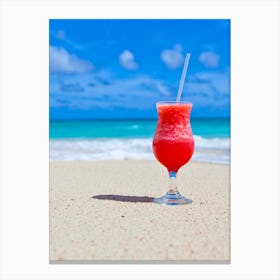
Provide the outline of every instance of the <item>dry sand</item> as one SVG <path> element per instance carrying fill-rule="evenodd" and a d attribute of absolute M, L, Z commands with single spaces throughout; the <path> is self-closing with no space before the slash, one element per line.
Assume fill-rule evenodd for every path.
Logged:
<path fill-rule="evenodd" d="M 230 262 L 230 166 L 192 162 L 181 168 L 178 174 L 178 188 L 181 193 L 193 200 L 193 204 L 180 206 L 167 206 L 153 203 L 151 199 L 162 195 L 167 191 L 168 175 L 164 167 L 155 161 L 96 161 L 50 162 L 50 263 L 63 262 L 147 262 L 151 261 L 164 262 Z"/>

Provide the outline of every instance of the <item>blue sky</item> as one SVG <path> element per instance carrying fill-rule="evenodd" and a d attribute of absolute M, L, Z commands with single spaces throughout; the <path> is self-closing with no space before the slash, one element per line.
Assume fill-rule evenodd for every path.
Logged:
<path fill-rule="evenodd" d="M 193 102 L 192 117 L 230 117 L 230 20 L 49 20 L 49 41 L 50 75 L 49 80 L 50 102 L 50 119 L 95 119 L 136 118 L 156 118 L 155 102 L 163 100 L 175 100 L 177 94 L 186 52 L 190 52 L 191 56 L 181 100 Z"/>

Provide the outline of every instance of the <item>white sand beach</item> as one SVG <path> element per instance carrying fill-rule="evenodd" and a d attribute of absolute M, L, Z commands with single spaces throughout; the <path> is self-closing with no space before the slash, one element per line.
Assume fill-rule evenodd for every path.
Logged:
<path fill-rule="evenodd" d="M 144 160 L 105 161 L 55 161 L 50 163 L 50 262 L 113 262 L 140 261 L 215 262 L 230 262 L 230 165 L 224 165 L 192 162 L 181 168 L 178 174 L 178 188 L 181 194 L 193 200 L 192 204 L 180 206 L 169 206 L 153 203 L 153 198 L 163 195 L 167 191 L 168 181 L 168 174 L 164 167 L 155 161 Z"/>

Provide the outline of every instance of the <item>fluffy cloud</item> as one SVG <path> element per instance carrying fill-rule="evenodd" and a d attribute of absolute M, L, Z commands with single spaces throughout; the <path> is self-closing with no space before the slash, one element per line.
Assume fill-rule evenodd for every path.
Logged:
<path fill-rule="evenodd" d="M 62 30 L 58 30 L 56 34 L 56 38 L 60 40 L 65 40 L 66 38 L 65 32 Z"/>
<path fill-rule="evenodd" d="M 162 60 L 166 65 L 169 69 L 175 69 L 179 67 L 183 64 L 184 60 L 184 56 L 182 55 L 182 51 L 183 49 L 181 45 L 176 45 L 172 48 L 174 49 L 167 49 L 163 51 L 162 50 L 161 56 L 160 56 Z"/>
<path fill-rule="evenodd" d="M 57 75 L 50 75 L 50 106 L 54 108 L 62 107 L 72 109 L 83 109 L 104 108 L 109 109 L 113 108 L 136 109 L 155 109 L 154 104 L 160 100 L 175 100 L 178 88 L 178 81 L 171 82 L 146 75 L 135 75 L 124 78 L 118 77 L 114 72 L 103 70 L 72 75 L 61 75 L 58 80 Z M 228 108 L 230 100 L 230 79 L 229 70 L 219 71 L 211 71 L 196 72 L 188 76 L 183 90 L 182 99 L 192 102 L 197 111 L 210 110 L 209 108 L 214 111 L 219 108 Z"/>
<path fill-rule="evenodd" d="M 214 52 L 210 51 L 200 53 L 199 60 L 205 67 L 210 68 L 214 68 L 218 67 L 220 58 L 220 56 Z"/>
<path fill-rule="evenodd" d="M 225 106 L 225 104 L 229 104 L 230 100 L 230 88 L 229 71 L 218 71 L 216 72 L 202 72 L 191 75 L 188 82 L 184 88 L 183 96 L 185 96 L 195 104 L 199 106 L 205 105 L 214 109 L 220 106 Z"/>
<path fill-rule="evenodd" d="M 88 61 L 79 59 L 78 57 L 74 55 L 69 53 L 63 48 L 59 48 L 54 46 L 50 46 L 49 58 L 50 60 L 50 72 L 74 73 L 82 73 L 91 71 L 94 68 L 92 64 Z"/>
<path fill-rule="evenodd" d="M 64 107 L 80 109 L 90 109 L 95 107 L 110 108 L 114 107 L 133 108 L 149 108 L 154 105 L 156 101 L 163 99 L 169 99 L 173 94 L 175 99 L 175 93 L 170 89 L 170 85 L 163 81 L 147 76 L 140 76 L 123 79 L 115 78 L 113 73 L 107 72 L 108 73 L 98 71 L 93 73 L 80 74 L 68 76 L 64 76 L 57 80 L 55 76 L 50 76 L 50 103 L 51 107 Z M 65 100 L 68 102 L 61 102 L 61 100 Z"/>
<path fill-rule="evenodd" d="M 122 66 L 123 67 L 130 70 L 133 70 L 138 68 L 138 64 L 135 62 L 133 53 L 128 50 L 124 50 L 120 55 L 119 57 L 119 61 Z"/>
<path fill-rule="evenodd" d="M 71 83 L 63 84 L 60 89 L 62 90 L 60 91 L 69 92 L 82 92 L 84 91 L 84 87 L 83 87 L 77 82 L 75 83 Z"/>

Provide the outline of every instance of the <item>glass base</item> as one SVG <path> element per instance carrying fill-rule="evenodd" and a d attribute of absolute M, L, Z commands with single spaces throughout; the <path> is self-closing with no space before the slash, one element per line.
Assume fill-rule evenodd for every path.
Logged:
<path fill-rule="evenodd" d="M 168 191 L 165 195 L 158 198 L 155 198 L 154 201 L 156 203 L 170 205 L 181 205 L 188 204 L 192 203 L 192 200 L 184 197 L 178 192 L 172 193 L 168 193 Z"/>

